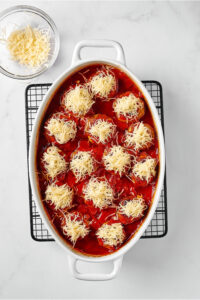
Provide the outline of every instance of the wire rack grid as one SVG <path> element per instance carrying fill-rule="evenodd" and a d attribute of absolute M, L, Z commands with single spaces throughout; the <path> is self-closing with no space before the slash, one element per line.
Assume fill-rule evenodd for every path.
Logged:
<path fill-rule="evenodd" d="M 35 119 L 37 111 L 41 103 L 44 96 L 47 92 L 51 85 L 49 82 L 44 84 L 34 84 L 27 86 L 25 94 L 25 105 L 26 123 L 27 145 L 27 156 L 29 153 L 29 146 L 31 134 Z M 167 194 L 166 175 L 165 177 L 163 187 L 158 205 L 154 216 L 146 230 L 141 238 L 157 238 L 164 237 L 167 233 L 168 228 L 167 213 Z M 30 218 L 31 236 L 34 240 L 39 241 L 54 241 L 51 235 L 43 223 L 43 222 L 37 209 L 32 191 L 31 192 L 30 180 L 28 181 L 29 187 L 29 194 L 30 214 Z M 163 104 L 162 87 L 160 83 L 156 81 L 143 81 L 144 86 L 146 87 L 150 94 L 156 106 L 164 131 L 164 121 Z"/>

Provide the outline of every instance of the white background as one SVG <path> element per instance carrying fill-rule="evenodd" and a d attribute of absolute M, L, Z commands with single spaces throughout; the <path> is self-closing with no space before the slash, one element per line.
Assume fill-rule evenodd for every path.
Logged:
<path fill-rule="evenodd" d="M 92 38 L 105 38 L 119 41 L 124 47 L 128 67 L 141 79 L 152 79 L 160 81 L 163 85 L 164 97 L 165 127 L 167 164 L 169 231 L 164 239 L 141 240 L 125 255 L 121 271 L 117 279 L 107 282 L 83 282 L 73 279 L 69 271 L 66 253 L 55 243 L 36 243 L 30 238 L 26 150 L 24 91 L 28 82 L 19 82 L 0 75 L 0 225 L 0 298 L 125 298 L 168 297 L 181 298 L 200 297 L 200 201 L 199 197 L 200 139 L 200 2 L 66 2 L 54 1 L 50 2 L 32 1 L 30 3 L 46 11 L 54 20 L 60 33 L 61 45 L 59 57 L 54 67 L 45 74 L 31 82 L 51 82 L 70 65 L 73 48 L 78 40 Z M 20 2 L 0 1 L 0 10 Z M 102 271 L 110 271 L 110 265 L 96 266 L 91 269 L 97 268 Z M 108 52 L 107 56 L 112 57 L 114 53 Z M 83 52 L 87 57 L 93 53 Z"/>

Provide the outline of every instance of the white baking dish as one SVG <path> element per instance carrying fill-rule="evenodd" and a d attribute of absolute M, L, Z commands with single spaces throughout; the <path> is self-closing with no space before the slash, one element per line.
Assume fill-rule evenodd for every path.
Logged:
<path fill-rule="evenodd" d="M 71 66 L 56 80 L 48 91 L 38 111 L 33 130 L 31 140 L 29 158 L 29 172 L 32 190 L 35 197 L 37 206 L 43 220 L 48 229 L 56 241 L 66 250 L 69 260 L 70 269 L 72 273 L 77 279 L 88 280 L 108 280 L 114 278 L 120 270 L 124 254 L 137 242 L 144 232 L 153 216 L 158 203 L 163 183 L 165 168 L 165 154 L 163 134 L 159 117 L 155 106 L 148 92 L 141 82 L 131 71 L 129 71 L 125 65 L 125 58 L 122 46 L 118 42 L 107 40 L 86 40 L 78 43 L 74 50 Z M 107 63 L 119 68 L 130 76 L 143 93 L 153 116 L 153 117 L 157 131 L 159 141 L 160 161 L 160 166 L 157 187 L 154 196 L 153 203 L 143 224 L 134 236 L 121 248 L 112 254 L 100 257 L 95 257 L 83 255 L 74 251 L 56 232 L 52 226 L 45 212 L 40 196 L 37 183 L 36 168 L 35 160 L 37 147 L 38 130 L 46 108 L 49 102 L 57 89 L 65 79 L 75 72 L 83 67 L 100 63 Z M 116 51 L 116 59 L 114 60 L 105 59 L 81 60 L 80 53 L 83 47 L 105 47 L 114 48 Z M 107 274 L 98 274 L 82 273 L 78 272 L 76 263 L 80 260 L 93 263 L 111 261 L 113 262 L 113 269 L 111 273 Z"/>

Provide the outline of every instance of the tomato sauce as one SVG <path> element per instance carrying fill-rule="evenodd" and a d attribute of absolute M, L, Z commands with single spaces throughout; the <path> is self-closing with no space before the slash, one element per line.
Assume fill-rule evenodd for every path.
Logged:
<path fill-rule="evenodd" d="M 81 213 L 86 221 L 90 224 L 90 233 L 84 238 L 78 240 L 74 246 L 74 249 L 86 255 L 101 256 L 109 254 L 123 246 L 136 232 L 143 222 L 151 206 L 154 192 L 157 182 L 157 175 L 151 183 L 145 187 L 138 187 L 127 177 L 109 173 L 105 170 L 101 161 L 105 146 L 92 143 L 88 140 L 88 136 L 84 134 L 84 118 L 89 117 L 95 114 L 104 114 L 111 118 L 117 126 L 118 133 L 122 135 L 130 125 L 117 119 L 113 110 L 113 106 L 114 97 L 108 101 L 96 99 L 89 113 L 83 118 L 77 119 L 78 128 L 78 132 L 74 141 L 68 143 L 63 145 L 55 144 L 69 157 L 76 149 L 85 151 L 90 150 L 94 154 L 95 158 L 99 163 L 99 167 L 93 175 L 98 176 L 105 176 L 115 191 L 118 195 L 123 190 L 120 198 L 115 201 L 116 206 L 122 198 L 132 195 L 133 197 L 137 194 L 142 195 L 148 206 L 144 216 L 139 220 L 124 226 L 126 237 L 124 243 L 114 250 L 111 250 L 99 245 L 95 234 L 97 229 L 105 222 L 116 215 L 116 208 L 107 208 L 100 211 L 92 206 L 85 204 L 82 194 L 83 186 L 86 180 L 77 183 L 75 177 L 70 170 L 66 174 L 62 174 L 57 178 L 58 184 L 67 183 L 70 187 L 74 188 L 75 196 L 73 200 L 73 211 L 75 210 Z M 62 96 L 69 88 L 78 84 L 83 84 L 89 81 L 90 77 L 102 68 L 106 66 L 98 64 L 86 67 L 75 73 L 65 80 L 57 90 L 50 103 L 46 111 L 40 126 L 37 153 L 36 162 L 38 174 L 38 180 L 41 198 L 43 200 L 45 199 L 45 191 L 51 180 L 47 179 L 43 174 L 41 160 L 43 153 L 48 146 L 52 145 L 47 139 L 44 126 L 53 113 L 66 111 L 62 104 Z M 128 75 L 123 72 L 119 69 L 112 67 L 112 71 L 118 80 L 118 91 L 116 96 L 129 91 L 141 99 L 146 103 L 144 97 L 141 91 Z M 68 244 L 73 246 L 67 236 L 63 234 L 62 226 L 63 214 L 68 211 L 55 210 L 54 206 L 47 201 L 42 201 L 45 210 L 50 220 L 52 225 L 57 232 Z M 150 124 L 155 132 L 155 140 L 153 145 L 145 152 L 153 157 L 159 158 L 159 154 L 157 134 L 152 116 L 147 104 L 145 104 L 146 108 L 145 114 L 140 121 Z M 159 164 L 156 171 L 158 175 Z M 117 143 L 121 143 L 119 138 Z M 69 213 L 72 209 L 68 209 Z"/>

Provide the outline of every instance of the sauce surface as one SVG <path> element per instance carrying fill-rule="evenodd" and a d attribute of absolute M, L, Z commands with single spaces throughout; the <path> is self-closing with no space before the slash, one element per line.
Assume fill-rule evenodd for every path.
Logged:
<path fill-rule="evenodd" d="M 87 151 L 92 150 L 99 162 L 99 166 L 95 172 L 94 176 L 105 176 L 109 181 L 115 192 L 121 195 L 115 202 L 115 207 L 108 207 L 100 211 L 86 204 L 82 195 L 76 192 L 82 189 L 85 182 L 84 180 L 77 183 L 75 178 L 72 172 L 68 170 L 65 174 L 61 174 L 57 179 L 60 183 L 67 183 L 75 192 L 75 196 L 73 200 L 73 208 L 56 210 L 53 204 L 47 201 L 44 201 L 46 188 L 53 181 L 45 176 L 41 163 L 42 156 L 47 147 L 54 144 L 47 139 L 46 133 L 45 124 L 52 114 L 58 112 L 66 112 L 62 104 L 62 98 L 65 92 L 74 86 L 88 82 L 91 76 L 106 66 L 98 64 L 83 68 L 65 80 L 57 90 L 50 103 L 45 113 L 42 121 L 40 127 L 37 150 L 36 162 L 38 174 L 38 180 L 41 198 L 45 210 L 53 227 L 62 238 L 77 251 L 87 255 L 100 256 L 106 255 L 112 253 L 122 247 L 134 234 L 142 224 L 150 208 L 157 182 L 159 162 L 157 168 L 157 174 L 149 184 L 144 187 L 138 186 L 125 174 L 121 177 L 117 174 L 112 174 L 106 171 L 101 161 L 104 149 L 107 145 L 96 144 L 92 143 L 88 140 L 88 136 L 84 132 L 84 123 L 83 119 L 98 114 L 102 114 L 110 117 L 117 126 L 118 136 L 123 135 L 131 123 L 121 121 L 117 118 L 113 109 L 113 102 L 115 97 L 128 91 L 133 93 L 137 97 L 141 99 L 145 102 L 145 115 L 138 121 L 147 123 L 154 129 L 155 137 L 154 142 L 150 148 L 145 150 L 146 153 L 159 161 L 159 154 L 157 134 L 153 119 L 144 97 L 142 93 L 134 82 L 123 72 L 119 69 L 111 67 L 112 72 L 114 73 L 118 81 L 118 90 L 116 95 L 108 101 L 96 99 L 90 111 L 82 118 L 77 118 L 78 131 L 74 140 L 63 145 L 55 144 L 68 157 L 77 149 Z M 96 230 L 100 225 L 116 216 L 116 209 L 122 198 L 130 197 L 131 189 L 134 189 L 136 193 L 142 195 L 148 207 L 141 218 L 127 225 L 123 225 L 126 237 L 123 243 L 115 249 L 109 249 L 100 245 L 96 236 Z M 77 211 L 87 218 L 91 225 L 89 234 L 82 239 L 78 239 L 74 246 L 71 241 L 63 232 L 62 227 L 64 214 L 71 211 Z M 122 145 L 120 138 L 113 141 L 111 143 Z M 133 154 L 137 157 L 140 153 Z"/>

